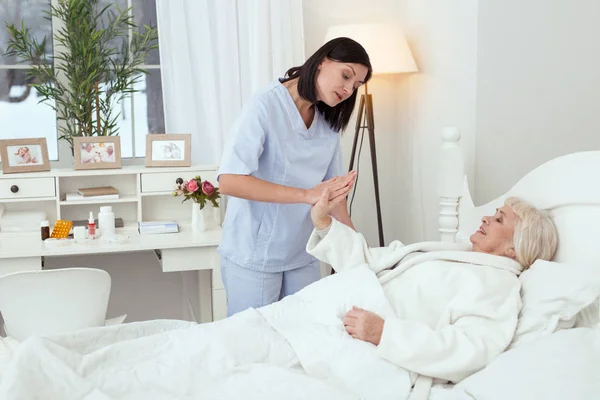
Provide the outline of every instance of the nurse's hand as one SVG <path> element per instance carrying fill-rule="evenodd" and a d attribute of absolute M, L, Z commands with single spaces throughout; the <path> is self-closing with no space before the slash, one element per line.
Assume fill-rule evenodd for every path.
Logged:
<path fill-rule="evenodd" d="M 356 171 L 350 171 L 345 175 L 340 177 L 336 177 L 321 183 L 311 189 L 307 189 L 305 193 L 305 201 L 307 204 L 314 205 L 319 201 L 323 192 L 326 188 L 329 189 L 329 199 L 332 200 L 341 196 L 345 196 L 349 193 L 353 186 L 357 176 Z"/>
<path fill-rule="evenodd" d="M 330 213 L 332 209 L 345 200 L 345 194 L 339 196 L 331 200 L 329 188 L 324 189 L 319 200 L 316 204 L 312 206 L 311 211 L 311 217 L 314 227 L 319 230 L 327 228 L 331 224 L 331 220 Z"/>

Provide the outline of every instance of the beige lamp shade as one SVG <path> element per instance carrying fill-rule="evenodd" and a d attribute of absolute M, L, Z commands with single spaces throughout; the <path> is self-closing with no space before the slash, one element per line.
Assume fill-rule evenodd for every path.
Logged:
<path fill-rule="evenodd" d="M 338 37 L 348 37 L 358 42 L 366 49 L 372 64 L 374 74 L 385 74 L 417 72 L 418 70 L 409 47 L 402 32 L 398 27 L 388 24 L 352 24 L 350 25 L 339 25 L 330 27 L 327 32 L 325 38 L 325 42 Z"/>

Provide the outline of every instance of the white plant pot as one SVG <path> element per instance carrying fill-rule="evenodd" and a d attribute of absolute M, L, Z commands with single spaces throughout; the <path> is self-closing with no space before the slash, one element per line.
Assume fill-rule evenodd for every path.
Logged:
<path fill-rule="evenodd" d="M 193 202 L 192 205 L 192 215 L 191 228 L 193 232 L 203 232 L 212 228 L 214 224 L 214 219 L 213 206 L 207 203 L 201 210 L 200 204 Z"/>

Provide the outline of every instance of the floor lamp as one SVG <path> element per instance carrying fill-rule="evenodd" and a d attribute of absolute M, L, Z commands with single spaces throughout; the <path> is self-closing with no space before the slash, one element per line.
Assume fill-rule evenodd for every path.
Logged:
<path fill-rule="evenodd" d="M 325 37 L 325 42 L 338 37 L 348 37 L 360 43 L 366 50 L 369 55 L 373 69 L 373 74 L 392 74 L 414 72 L 418 70 L 404 36 L 398 26 L 385 24 L 355 24 L 351 25 L 338 25 L 329 28 Z M 349 168 L 351 171 L 354 166 L 359 136 L 361 137 L 361 146 L 365 129 L 368 134 L 372 171 L 373 175 L 374 191 L 378 227 L 379 245 L 385 246 L 383 231 L 380 201 L 378 172 L 375 139 L 375 130 L 373 104 L 373 96 L 369 93 L 367 84 L 364 84 L 365 90 L 360 98 Z"/>

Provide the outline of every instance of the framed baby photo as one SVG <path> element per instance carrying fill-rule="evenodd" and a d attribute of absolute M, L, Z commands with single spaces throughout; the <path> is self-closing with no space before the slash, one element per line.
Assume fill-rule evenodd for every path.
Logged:
<path fill-rule="evenodd" d="M 191 134 L 148 134 L 146 137 L 146 152 L 145 165 L 148 167 L 187 167 L 191 165 Z"/>
<path fill-rule="evenodd" d="M 121 145 L 119 136 L 84 136 L 84 137 L 74 137 L 74 159 L 75 157 L 74 169 L 78 170 L 101 169 L 112 169 L 121 168 Z"/>
<path fill-rule="evenodd" d="M 14 139 L 0 140 L 0 159 L 2 162 L 2 170 L 4 174 L 29 172 L 50 171 L 50 166 L 46 138 L 24 138 L 22 139 Z"/>

